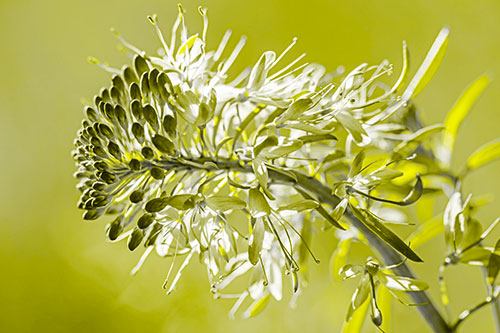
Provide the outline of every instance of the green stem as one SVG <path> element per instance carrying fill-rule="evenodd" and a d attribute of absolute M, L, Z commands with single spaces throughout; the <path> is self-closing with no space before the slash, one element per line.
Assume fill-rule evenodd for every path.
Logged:
<path fill-rule="evenodd" d="M 491 307 L 494 319 L 496 330 L 497 333 L 500 333 L 500 303 L 498 299 L 499 298 L 494 297 L 491 303 Z M 485 279 L 485 284 L 487 288 L 488 294 L 489 296 L 493 296 L 493 288 L 488 284 L 487 279 L 487 271 L 485 267 L 483 267 L 483 272 Z"/>
<path fill-rule="evenodd" d="M 309 192 L 314 195 L 323 203 L 334 207 L 339 203 L 341 199 L 333 194 L 330 188 L 321 183 L 318 179 L 309 176 L 300 172 L 293 171 L 295 178 L 275 170 L 269 170 L 269 178 L 275 181 L 285 183 Z M 166 169 L 191 169 L 196 168 L 208 171 L 215 171 L 223 169 L 241 172 L 253 172 L 249 165 L 243 165 L 235 160 L 223 159 L 215 160 L 207 158 L 195 160 L 189 160 L 194 163 L 188 165 L 175 160 L 165 161 L 161 162 Z M 448 325 L 425 291 L 409 292 L 408 293 L 416 304 L 423 304 L 416 307 L 424 319 L 435 332 L 452 332 L 455 330 Z M 348 210 L 345 214 L 349 219 L 353 227 L 360 231 L 372 245 L 382 256 L 386 265 L 395 265 L 401 263 L 403 259 L 400 254 L 388 245 L 380 238 L 369 229 Z M 392 269 L 398 275 L 416 279 L 415 275 L 405 263 L 403 263 Z M 214 164 L 203 164 L 209 162 Z"/>
<path fill-rule="evenodd" d="M 451 327 L 454 331 L 456 331 L 459 325 L 464 321 L 471 315 L 485 306 L 491 303 L 494 304 L 498 299 L 498 295 L 496 296 L 489 296 L 483 301 L 478 304 L 472 308 L 468 310 L 463 311 L 459 316 L 458 319 Z"/>

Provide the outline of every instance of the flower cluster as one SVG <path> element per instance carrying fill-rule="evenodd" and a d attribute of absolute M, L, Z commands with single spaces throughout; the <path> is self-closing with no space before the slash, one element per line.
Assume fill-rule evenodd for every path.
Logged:
<path fill-rule="evenodd" d="M 256 63 L 233 78 L 227 74 L 246 42 L 242 37 L 232 52 L 225 49 L 231 34 L 227 32 L 215 51 L 206 50 L 208 20 L 205 9 L 199 9 L 205 25 L 201 33 L 190 35 L 184 21 L 184 10 L 181 6 L 168 42 L 164 37 L 155 16 L 149 17 L 163 46 L 156 55 L 150 55 L 130 44 L 116 33 L 133 62 L 119 70 L 93 59 L 89 60 L 113 74 L 110 87 L 102 89 L 85 109 L 86 118 L 77 134 L 73 156 L 77 164 L 78 189 L 82 192 L 78 207 L 84 210 L 83 219 L 92 221 L 104 215 L 113 216 L 107 227 L 107 236 L 111 242 L 125 239 L 131 252 L 143 246 L 145 251 L 137 270 L 152 251 L 163 257 L 172 258 L 172 265 L 164 287 L 172 292 L 181 274 L 193 256 L 197 255 L 206 266 L 211 289 L 215 297 L 237 297 L 232 316 L 248 297 L 253 300 L 245 315 L 252 316 L 259 312 L 272 297 L 280 301 L 283 293 L 283 275 L 289 279 L 293 293 L 301 289 L 299 268 L 305 265 L 309 255 L 317 262 L 308 244 L 317 222 L 324 228 L 355 229 L 343 219 L 346 214 L 363 222 L 369 230 L 410 260 L 421 261 L 420 257 L 402 240 L 386 226 L 382 211 L 389 205 L 405 206 L 415 202 L 424 193 L 421 176 L 403 177 L 403 167 L 426 156 L 416 150 L 429 137 L 443 129 L 440 125 L 425 127 L 415 126 L 415 111 L 410 99 L 422 89 L 446 41 L 447 31 L 443 30 L 423 66 L 404 90 L 408 76 L 408 49 L 403 42 L 403 68 L 394 85 L 383 84 L 383 78 L 392 74 L 393 67 L 386 60 L 375 66 L 363 64 L 346 74 L 339 72 L 328 73 L 322 65 L 302 63 L 303 54 L 283 65 L 295 41 L 279 55 L 270 51 L 263 53 Z M 370 259 L 365 281 L 376 275 L 386 283 L 405 280 L 380 273 L 374 260 Z M 250 284 L 242 291 L 232 292 L 231 282 L 245 274 L 250 275 Z M 355 301 L 356 307 L 366 299 L 368 286 L 365 282 L 363 297 Z"/>

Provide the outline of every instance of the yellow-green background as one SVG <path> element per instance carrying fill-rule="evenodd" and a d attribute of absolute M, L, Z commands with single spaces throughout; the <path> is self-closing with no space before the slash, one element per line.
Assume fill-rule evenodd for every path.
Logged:
<path fill-rule="evenodd" d="M 197 262 L 191 266 L 172 295 L 166 296 L 161 287 L 169 262 L 153 257 L 135 278 L 128 273 L 138 259 L 140 253 L 129 253 L 124 243 L 110 244 L 104 240 L 104 221 L 84 222 L 75 206 L 78 196 L 72 176 L 74 166 L 70 156 L 73 138 L 82 118 L 81 97 L 89 99 L 109 80 L 109 75 L 86 61 L 88 54 L 120 67 L 127 59 L 116 50 L 117 42 L 108 29 L 113 26 L 137 46 L 153 52 L 159 45 L 145 15 L 157 13 L 166 32 L 176 16 L 176 2 L 167 0 L 0 0 L 0 332 L 338 332 L 341 326 L 354 284 L 334 282 L 329 276 L 328 255 L 334 247 L 330 233 L 322 235 L 313 246 L 323 263 L 313 269 L 310 284 L 293 310 L 285 302 L 271 304 L 264 313 L 251 320 L 228 320 L 227 313 L 233 302 L 212 300 L 203 270 Z M 294 36 L 300 38 L 294 54 L 308 52 L 307 60 L 321 62 L 331 70 L 341 64 L 350 69 L 362 62 L 376 63 L 386 58 L 400 68 L 400 45 L 404 38 L 409 43 L 414 71 L 441 27 L 445 24 L 451 28 L 451 41 L 441 69 L 417 100 L 427 123 L 440 122 L 463 88 L 483 71 L 500 77 L 500 2 L 496 0 L 457 1 L 351 0 L 275 0 L 229 1 L 185 0 L 188 22 L 195 30 L 202 25 L 196 10 L 198 5 L 208 6 L 210 19 L 209 44 L 214 47 L 226 29 L 231 28 L 235 36 L 248 35 L 248 42 L 236 68 L 255 61 L 263 50 L 283 50 Z M 499 81 L 493 81 L 459 133 L 457 162 L 461 161 L 479 145 L 499 135 Z M 454 314 L 480 301 L 485 296 L 480 273 L 471 268 L 450 269 L 450 289 Z M 492 193 L 497 197 L 479 216 L 484 225 L 500 214 L 500 163 L 496 162 L 476 172 L 466 183 L 466 190 L 475 194 Z M 431 293 L 437 300 L 436 271 L 444 249 L 440 239 L 419 250 L 427 264 L 416 266 L 418 273 L 432 285 Z M 392 332 L 425 332 L 429 329 L 414 311 L 394 303 Z M 490 332 L 493 328 L 489 309 L 484 309 L 462 326 L 466 332 Z M 367 332 L 375 331 L 368 325 L 364 325 Z"/>

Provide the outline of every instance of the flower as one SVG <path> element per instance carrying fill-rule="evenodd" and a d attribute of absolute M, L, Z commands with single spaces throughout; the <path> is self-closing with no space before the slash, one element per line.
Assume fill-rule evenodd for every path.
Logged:
<path fill-rule="evenodd" d="M 392 67 L 385 61 L 377 66 L 360 65 L 337 86 L 330 82 L 323 66 L 316 64 L 299 64 L 304 54 L 282 67 L 281 63 L 296 41 L 278 56 L 272 51 L 265 52 L 253 66 L 230 81 L 227 73 L 245 44 L 243 37 L 225 59 L 223 55 L 231 33 L 226 33 L 216 51 L 207 51 L 206 44 L 208 21 L 205 8 L 199 10 L 205 24 L 201 33 L 190 35 L 185 24 L 184 11 L 181 6 L 168 43 L 159 27 L 156 16 L 149 17 L 163 46 L 158 55 L 149 55 L 132 45 L 115 32 L 133 61 L 119 70 L 91 58 L 91 62 L 113 74 L 110 87 L 102 89 L 85 109 L 85 118 L 74 142 L 73 156 L 79 170 L 74 175 L 79 181 L 77 187 L 82 193 L 78 204 L 85 220 L 95 220 L 104 215 L 114 216 L 106 228 L 109 241 L 126 240 L 131 252 L 143 245 L 146 249 L 134 273 L 154 249 L 159 256 L 172 258 L 172 265 L 164 285 L 168 293 L 173 291 L 183 271 L 196 253 L 206 267 L 212 291 L 217 297 L 226 297 L 221 292 L 236 278 L 247 273 L 251 276 L 250 286 L 233 296 L 238 298 L 233 314 L 248 296 L 254 301 L 245 315 L 253 316 L 265 306 L 271 294 L 276 300 L 282 299 L 282 274 L 291 278 L 294 292 L 299 290 L 299 261 L 304 262 L 304 248 L 312 253 L 304 237 L 311 227 L 305 217 L 315 215 L 326 219 L 337 228 L 344 229 L 337 221 L 342 216 L 343 210 L 333 219 L 313 195 L 296 186 L 298 177 L 325 169 L 333 160 L 344 157 L 345 153 L 324 157 L 324 150 L 333 151 L 340 135 L 360 146 L 369 146 L 381 131 L 379 124 L 391 102 L 396 102 L 401 78 L 392 89 L 378 83 L 379 76 L 391 73 Z M 385 126 L 382 131 L 388 136 L 390 132 L 401 133 L 401 126 Z M 353 188 L 359 189 L 356 184 L 376 175 L 371 173 L 355 181 Z M 372 179 L 363 189 L 374 187 L 378 180 Z M 177 257 L 184 257 L 174 276 Z M 297 212 L 291 216 L 286 215 L 287 211 Z"/>

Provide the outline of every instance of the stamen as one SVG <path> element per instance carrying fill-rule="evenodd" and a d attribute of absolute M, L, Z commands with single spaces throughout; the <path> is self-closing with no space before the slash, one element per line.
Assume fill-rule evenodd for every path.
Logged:
<path fill-rule="evenodd" d="M 279 62 L 286 54 L 296 43 L 298 38 L 294 37 L 291 44 L 281 53 L 275 61 L 271 64 L 269 68 L 271 68 Z"/>
<path fill-rule="evenodd" d="M 264 286 L 268 286 L 269 285 L 269 281 L 267 277 L 266 271 L 263 263 L 261 255 L 259 255 L 259 262 L 260 262 L 263 273 L 264 282 Z"/>
<path fill-rule="evenodd" d="M 224 35 L 214 55 L 214 61 L 218 61 L 221 55 L 224 50 L 227 43 L 232 33 L 232 31 L 231 30 L 227 30 Z"/>
<path fill-rule="evenodd" d="M 178 242 L 176 242 L 176 250 L 175 250 L 173 259 L 171 265 L 167 274 L 167 276 L 162 286 L 163 289 L 166 289 L 167 287 L 168 282 L 169 278 L 174 266 L 176 259 L 178 251 Z"/>
<path fill-rule="evenodd" d="M 276 77 L 280 75 L 293 66 L 299 61 L 305 57 L 306 55 L 306 53 L 302 53 L 301 55 L 294 60 L 288 65 L 268 78 L 269 80 L 270 81 L 274 79 Z M 290 72 L 284 76 L 277 79 L 281 79 L 286 76 L 292 73 Z M 293 72 L 300 68 L 304 67 L 306 65 L 303 65 L 301 66 L 293 71 Z"/>
<path fill-rule="evenodd" d="M 167 295 L 171 293 L 174 290 L 179 279 L 182 274 L 182 273 L 185 268 L 189 263 L 191 258 L 195 251 L 193 250 L 191 250 L 182 264 L 177 273 L 170 287 L 167 292 Z"/>
<path fill-rule="evenodd" d="M 173 57 L 170 49 L 167 45 L 162 33 L 159 27 L 156 14 L 152 16 L 148 16 L 148 18 L 151 23 L 155 28 L 157 34 L 162 44 L 168 58 L 173 62 L 175 61 Z"/>
<path fill-rule="evenodd" d="M 202 40 L 205 41 L 206 41 L 207 30 L 208 28 L 208 24 L 207 9 L 200 6 L 199 5 L 198 10 L 200 14 L 203 18 L 203 27 Z"/>
<path fill-rule="evenodd" d="M 110 28 L 111 31 L 115 36 L 123 45 L 126 48 L 133 52 L 142 56 L 142 57 L 146 57 L 146 53 L 143 51 L 137 48 L 133 45 L 131 44 L 122 37 L 121 36 L 118 31 L 117 32 L 114 28 Z"/>
<path fill-rule="evenodd" d="M 154 246 L 149 246 L 141 257 L 139 261 L 135 267 L 132 270 L 130 274 L 133 276 L 136 275 L 136 274 L 143 265 L 145 261 L 154 248 Z"/>
<path fill-rule="evenodd" d="M 181 43 L 184 43 L 187 39 L 188 34 L 186 25 L 185 24 L 184 15 L 185 11 L 183 6 L 181 5 L 183 4 L 178 3 L 178 7 L 179 13 L 180 21 L 182 25 L 181 38 Z"/>
<path fill-rule="evenodd" d="M 88 62 L 92 64 L 96 64 L 97 65 L 106 71 L 113 74 L 121 74 L 121 71 L 117 69 L 110 67 L 102 63 L 97 59 L 93 57 L 88 57 Z"/>
<path fill-rule="evenodd" d="M 220 76 L 224 76 L 227 71 L 233 63 L 237 56 L 244 46 L 246 42 L 246 36 L 242 36 L 230 56 L 224 64 L 223 68 L 222 69 L 219 73 Z"/>
<path fill-rule="evenodd" d="M 248 295 L 248 291 L 244 291 L 235 303 L 231 309 L 229 313 L 229 317 L 230 319 L 234 319 L 235 318 L 235 314 L 236 312 L 240 307 Z"/>
<path fill-rule="evenodd" d="M 232 81 L 227 85 L 232 86 L 234 87 L 236 86 L 246 79 L 251 72 L 251 67 L 247 67 Z"/>
<path fill-rule="evenodd" d="M 181 18 L 181 13 L 179 13 L 173 25 L 171 34 L 171 38 L 170 49 L 173 50 L 175 49 L 176 40 L 177 30 L 179 26 Z"/>
<path fill-rule="evenodd" d="M 280 219 L 286 223 L 295 233 L 299 236 L 303 243 L 306 248 L 315 262 L 318 264 L 320 263 L 320 260 L 316 258 L 306 241 L 302 236 L 293 226 L 293 225 L 286 220 L 280 216 L 279 215 L 279 219 Z M 276 218 L 278 218 L 277 216 Z"/>

